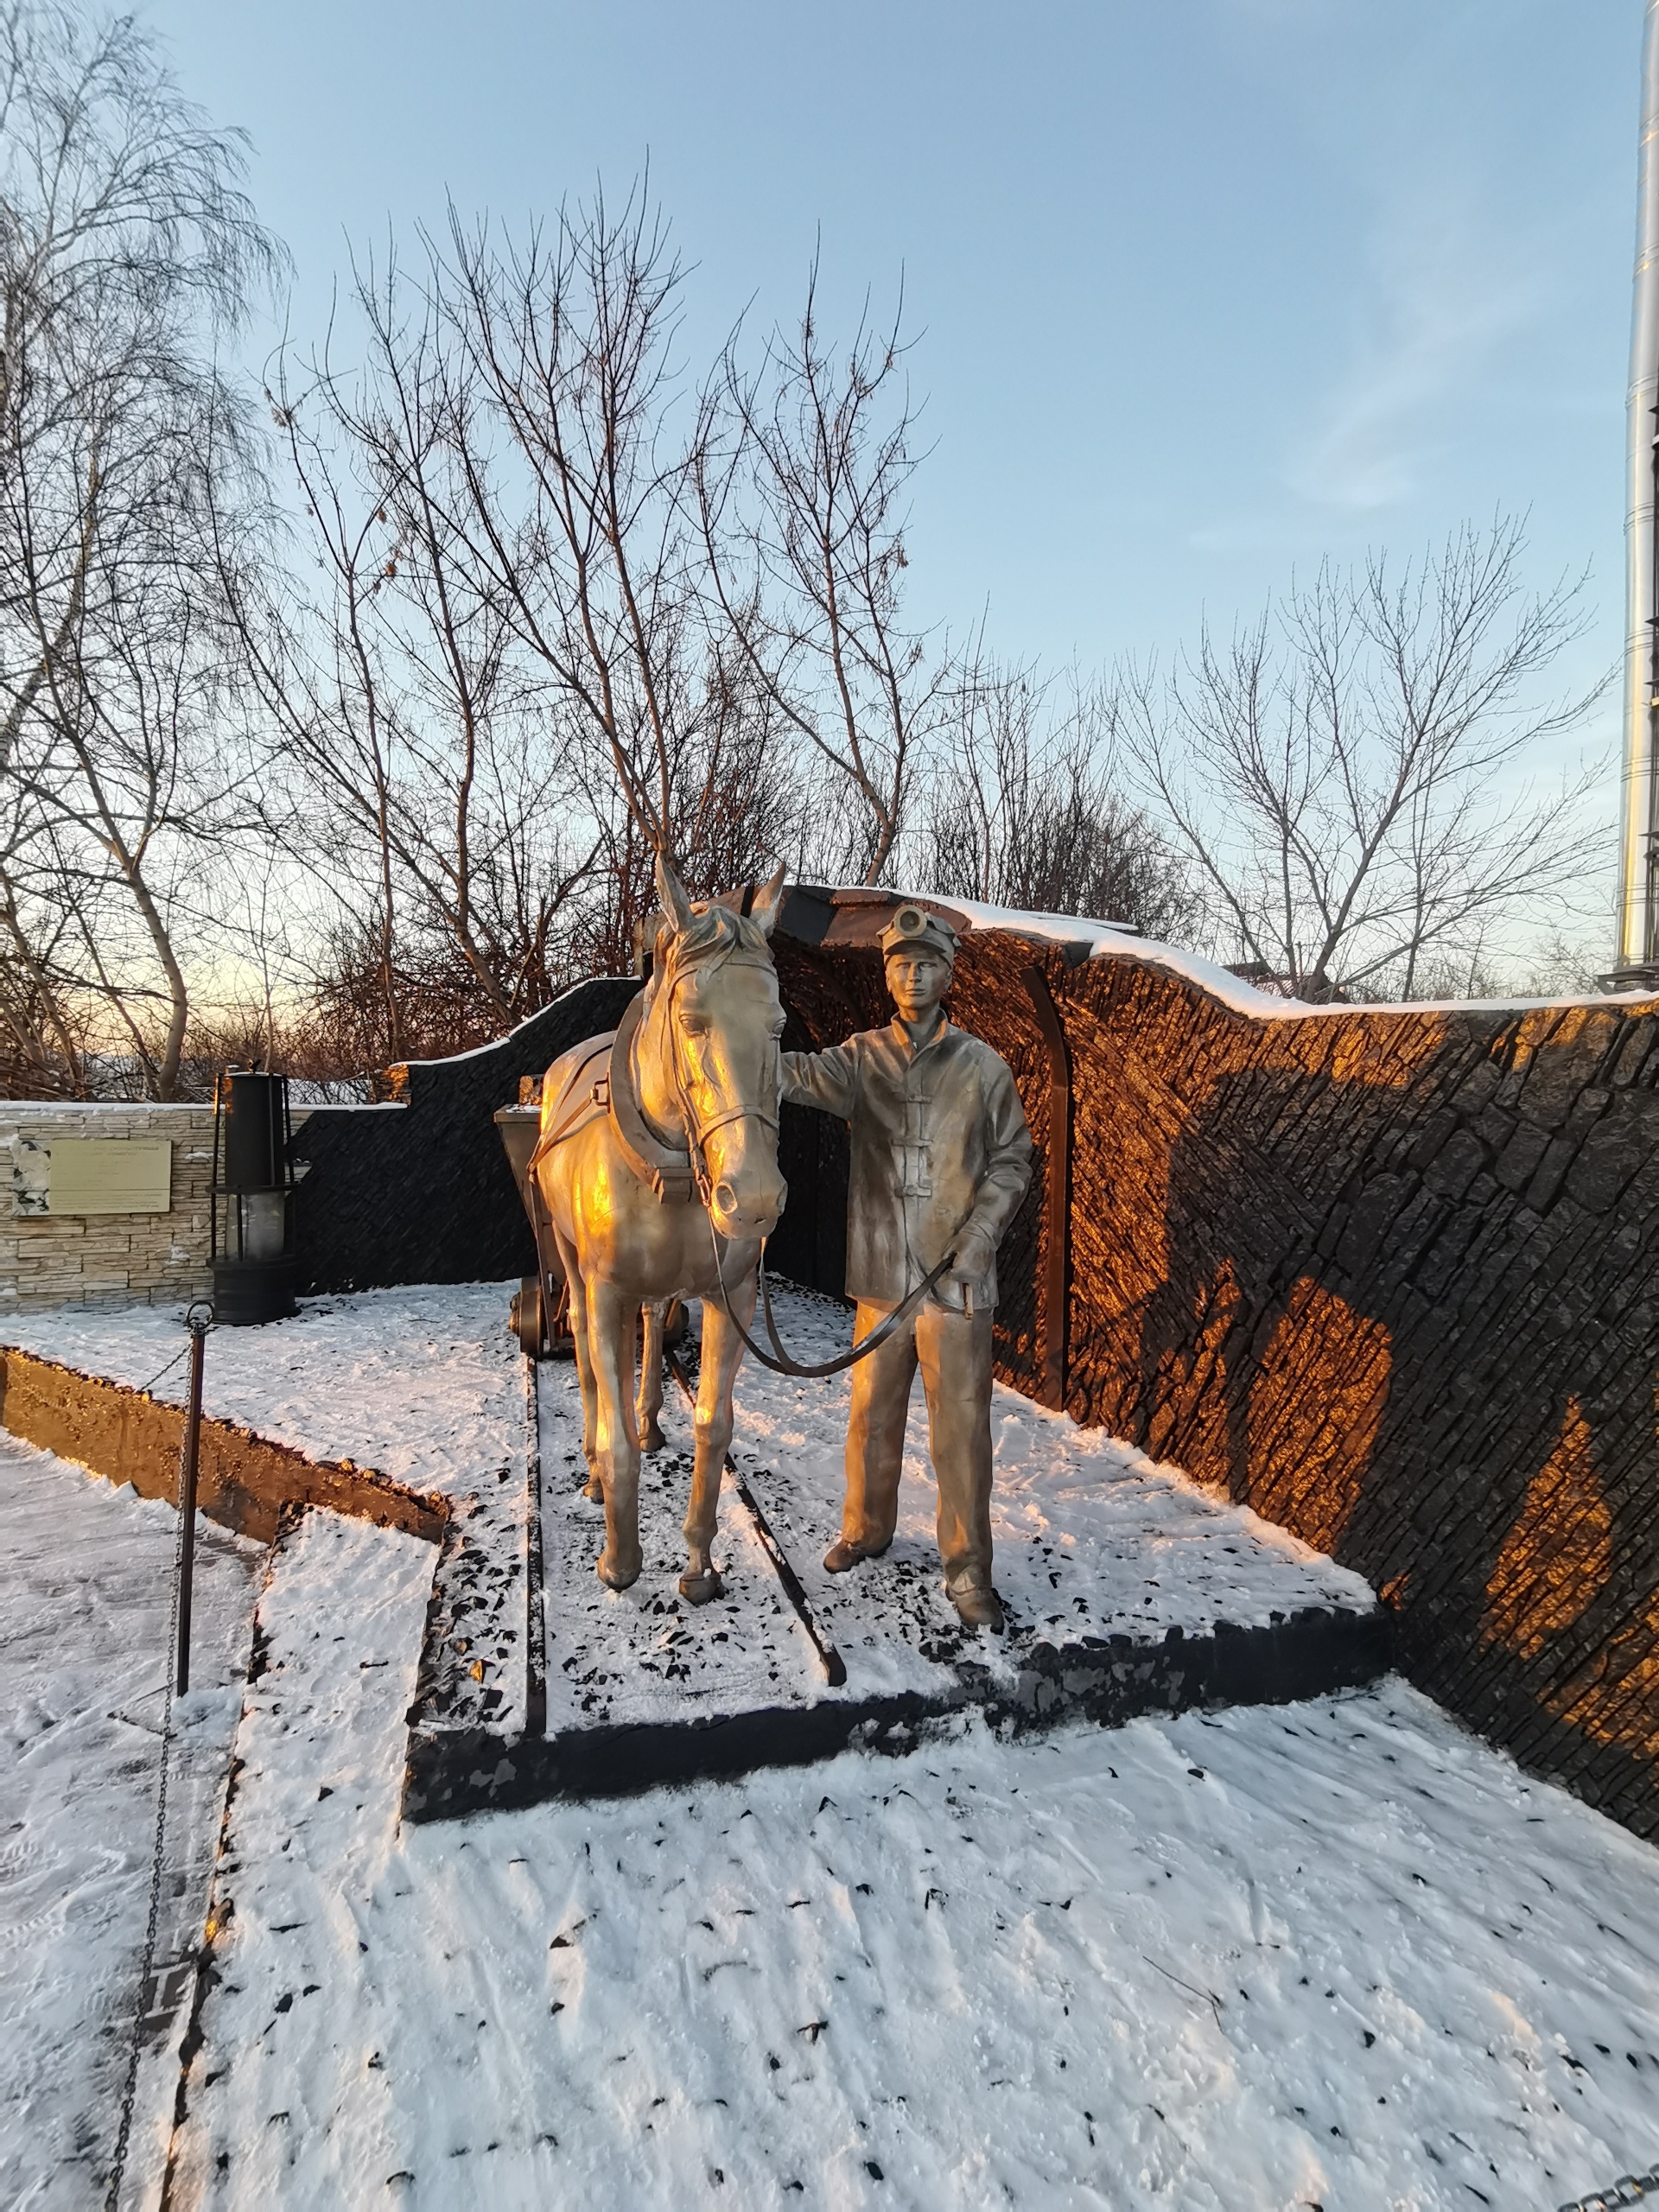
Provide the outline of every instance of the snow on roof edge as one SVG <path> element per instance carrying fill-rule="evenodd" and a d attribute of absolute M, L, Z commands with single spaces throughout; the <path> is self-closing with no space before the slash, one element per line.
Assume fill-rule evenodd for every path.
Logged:
<path fill-rule="evenodd" d="M 1556 1007 L 1630 1007 L 1659 999 L 1659 994 L 1638 989 L 1557 998 L 1311 1003 L 1262 992 L 1216 962 L 1140 933 L 1134 925 L 1080 916 L 1012 909 L 986 902 L 896 889 L 887 895 L 941 905 L 965 917 L 975 930 L 998 930 L 1056 944 L 1090 944 L 1090 959 L 1123 956 L 1141 959 L 1185 977 L 1239 1014 L 1277 1020 L 1341 1017 L 1362 1010 L 1370 1013 L 1516 1013 Z M 496 1039 L 438 1060 L 413 1060 L 400 1064 L 409 1067 L 448 1065 L 498 1050 L 549 1010 L 543 1007 Z M 638 982 L 635 976 L 582 978 L 549 1002 L 550 1006 L 595 981 Z"/>

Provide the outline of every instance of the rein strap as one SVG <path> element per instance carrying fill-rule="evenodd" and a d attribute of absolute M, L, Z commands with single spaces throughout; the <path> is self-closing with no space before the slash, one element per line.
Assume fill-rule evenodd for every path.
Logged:
<path fill-rule="evenodd" d="M 721 1263 L 719 1236 L 709 1222 L 721 1306 L 747 1348 L 768 1370 L 800 1378 L 818 1380 L 842 1372 L 880 1348 L 916 1311 L 955 1261 L 955 1250 L 949 1251 L 879 1325 L 844 1353 L 825 1363 L 810 1363 L 797 1361 L 783 1344 L 772 1312 L 765 1264 L 765 1239 L 755 1266 L 761 1305 L 774 1353 L 769 1353 L 754 1341 L 733 1310 Z"/>

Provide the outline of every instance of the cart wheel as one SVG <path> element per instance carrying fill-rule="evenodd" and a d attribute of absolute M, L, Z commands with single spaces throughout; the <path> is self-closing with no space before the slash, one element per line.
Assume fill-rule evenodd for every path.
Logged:
<path fill-rule="evenodd" d="M 510 1325 L 525 1355 L 532 1359 L 545 1357 L 545 1335 L 543 1321 L 542 1289 L 538 1277 L 532 1275 L 522 1278 L 519 1290 L 512 1301 Z"/>

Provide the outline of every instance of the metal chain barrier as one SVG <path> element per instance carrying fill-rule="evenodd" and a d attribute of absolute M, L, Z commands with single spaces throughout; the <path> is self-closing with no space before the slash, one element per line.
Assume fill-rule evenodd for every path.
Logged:
<path fill-rule="evenodd" d="M 180 1626 L 181 1600 L 190 1575 L 194 1542 L 194 1510 L 187 1511 L 181 1495 L 165 1652 L 165 1688 L 149 1897 L 140 1969 L 139 1995 L 121 2105 L 118 2135 L 105 2202 L 105 2212 L 118 2212 L 130 2140 L 145 2030 L 149 2021 L 164 1862 L 168 1783 L 175 1693 L 181 1663 Z M 186 1315 L 192 1338 L 186 1350 L 193 1357 L 192 1404 L 186 1419 L 181 1455 L 181 1491 L 188 1464 L 194 1485 L 196 1431 L 199 1427 L 201 1344 L 212 1321 L 212 1307 L 198 1303 Z"/>
<path fill-rule="evenodd" d="M 1593 2193 L 1560 2207 L 1559 2212 L 1611 2212 L 1611 2208 L 1629 2206 L 1648 2199 L 1659 2198 L 1659 2166 L 1641 2176 L 1627 2175 L 1620 2177 L 1604 2190 Z"/>
<path fill-rule="evenodd" d="M 129 2056 L 112 2166 L 105 2199 L 105 2212 L 117 2212 L 128 2148 L 151 1986 L 163 1871 L 169 1759 L 172 1738 L 174 1703 L 174 1657 L 178 1619 L 179 1578 L 175 1559 L 165 1656 L 165 1695 L 156 1803 L 156 1821 L 146 1923 L 140 1967 L 139 1998 Z M 182 1543 L 183 1518 L 181 1515 L 180 1550 Z"/>
<path fill-rule="evenodd" d="M 149 1395 L 161 1381 L 172 1372 L 188 1355 L 191 1346 L 188 1345 L 176 1354 L 144 1384 L 139 1387 L 139 1395 Z"/>

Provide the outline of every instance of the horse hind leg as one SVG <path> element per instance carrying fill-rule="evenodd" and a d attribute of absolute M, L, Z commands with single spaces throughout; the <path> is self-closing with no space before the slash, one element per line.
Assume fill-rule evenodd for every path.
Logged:
<path fill-rule="evenodd" d="M 583 1495 L 593 1503 L 603 1503 L 603 1489 L 598 1459 L 598 1392 L 591 1351 L 586 1289 L 571 1250 L 562 1238 L 555 1238 L 568 1292 L 568 1315 L 574 1343 L 582 1410 L 582 1452 L 588 1471 Z"/>
<path fill-rule="evenodd" d="M 649 1302 L 642 1307 L 643 1327 L 641 1362 L 637 1404 L 637 1422 L 642 1452 L 652 1454 L 664 1448 L 664 1440 L 659 1421 L 664 1396 L 664 1336 L 669 1301 Z"/>

